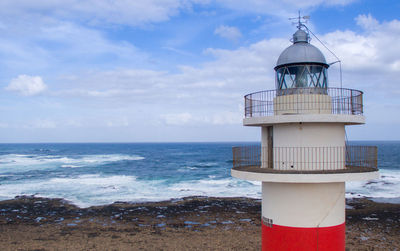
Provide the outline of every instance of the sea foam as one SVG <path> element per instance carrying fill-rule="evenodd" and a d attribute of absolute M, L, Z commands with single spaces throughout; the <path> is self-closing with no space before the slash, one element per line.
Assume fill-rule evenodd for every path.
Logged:
<path fill-rule="evenodd" d="M 62 178 L 54 178 L 42 181 L 32 181 L 25 183 L 15 184 L 3 184 L 0 193 L 0 199 L 10 199 L 18 195 L 33 195 L 54 198 L 63 198 L 70 201 L 78 206 L 83 207 L 107 204 L 117 201 L 142 202 L 166 200 L 190 196 L 208 196 L 231 197 L 244 196 L 258 198 L 260 197 L 260 188 L 249 183 L 231 178 L 219 180 L 211 180 L 183 181 L 171 184 L 168 180 L 141 180 L 134 176 L 116 175 L 108 176 L 95 175 L 81 175 L 76 177 Z"/>
<path fill-rule="evenodd" d="M 380 178 L 375 180 L 365 181 L 354 181 L 346 183 L 346 198 L 358 198 L 362 197 L 375 198 L 383 198 L 387 199 L 394 198 L 392 199 L 400 198 L 400 174 L 397 170 L 385 169 L 380 169 Z"/>
<path fill-rule="evenodd" d="M 0 155 L 0 173 L 33 170 L 51 168 L 57 167 L 72 168 L 76 168 L 84 166 L 96 165 L 100 165 L 108 163 L 123 161 L 130 161 L 143 160 L 145 157 L 134 155 L 114 154 L 92 155 L 74 155 L 73 157 L 69 157 L 57 155 L 37 155 L 15 154 L 8 154 L 6 155 Z"/>

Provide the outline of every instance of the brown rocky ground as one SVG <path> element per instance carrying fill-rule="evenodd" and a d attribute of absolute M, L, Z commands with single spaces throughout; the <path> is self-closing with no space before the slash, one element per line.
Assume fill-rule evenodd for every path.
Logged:
<path fill-rule="evenodd" d="M 221 198 L 193 197 L 165 202 L 137 204 L 119 203 L 98 207 L 78 208 L 60 199 L 49 199 L 30 197 L 19 197 L 13 200 L 0 202 L 0 244 L 1 250 L 260 250 L 261 240 L 260 201 L 246 198 Z M 364 199 L 359 199 L 346 202 L 352 208 L 347 210 L 347 223 L 346 250 L 400 250 L 400 205 L 377 203 Z"/>

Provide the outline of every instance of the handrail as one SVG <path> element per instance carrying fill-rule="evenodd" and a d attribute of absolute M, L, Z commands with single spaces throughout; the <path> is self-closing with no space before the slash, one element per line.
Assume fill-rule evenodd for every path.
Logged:
<path fill-rule="evenodd" d="M 233 168 L 248 167 L 253 167 L 266 168 L 283 171 L 326 171 L 350 169 L 355 170 L 362 171 L 361 169 L 365 168 L 369 170 L 377 170 L 377 146 L 356 146 L 352 145 L 348 146 L 318 147 L 274 147 L 271 149 L 257 145 L 255 146 L 232 147 L 233 157 Z"/>
<path fill-rule="evenodd" d="M 344 88 L 289 88 L 291 89 L 279 90 L 271 90 L 255 92 L 244 96 L 245 102 L 245 118 L 268 116 L 290 113 L 295 113 L 299 114 L 306 113 L 325 113 L 338 114 L 361 115 L 363 114 L 363 91 Z"/>

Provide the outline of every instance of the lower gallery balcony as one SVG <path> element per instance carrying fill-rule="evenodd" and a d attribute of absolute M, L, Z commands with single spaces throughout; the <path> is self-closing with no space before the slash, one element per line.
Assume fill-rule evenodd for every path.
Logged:
<path fill-rule="evenodd" d="M 238 171 L 261 173 L 294 174 L 318 174 L 351 173 L 378 172 L 377 163 L 377 146 L 356 146 L 352 145 L 341 147 L 272 147 L 272 148 L 257 146 L 247 146 L 233 147 L 233 170 Z"/>

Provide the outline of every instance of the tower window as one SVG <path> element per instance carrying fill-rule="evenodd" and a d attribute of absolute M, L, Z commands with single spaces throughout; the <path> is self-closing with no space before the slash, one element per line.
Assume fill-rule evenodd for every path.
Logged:
<path fill-rule="evenodd" d="M 326 67 L 320 65 L 300 64 L 298 65 L 283 66 L 276 70 L 276 86 L 278 90 L 293 88 L 328 88 L 327 77 L 327 72 Z"/>

